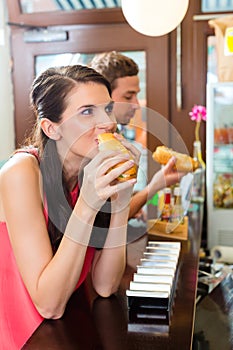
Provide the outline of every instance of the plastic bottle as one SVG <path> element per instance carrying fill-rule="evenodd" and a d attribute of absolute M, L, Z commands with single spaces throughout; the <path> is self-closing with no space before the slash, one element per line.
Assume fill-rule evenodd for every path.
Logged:
<path fill-rule="evenodd" d="M 168 187 L 164 189 L 164 205 L 161 214 L 161 220 L 166 221 L 171 221 L 172 219 L 172 213 L 171 196 L 171 189 Z"/>
<path fill-rule="evenodd" d="M 184 210 L 182 204 L 182 192 L 181 187 L 178 186 L 174 188 L 174 204 L 172 212 L 172 221 L 175 222 L 179 223 L 183 223 L 184 219 Z"/>

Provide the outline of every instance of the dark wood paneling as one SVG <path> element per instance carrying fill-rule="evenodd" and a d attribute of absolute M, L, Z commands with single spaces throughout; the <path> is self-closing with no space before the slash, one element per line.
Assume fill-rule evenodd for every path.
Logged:
<path fill-rule="evenodd" d="M 182 107 L 179 111 L 176 102 L 176 31 L 172 32 L 170 37 L 171 41 L 170 54 L 170 70 L 171 68 L 170 81 L 170 121 L 177 130 L 183 139 L 190 154 L 192 154 L 193 149 L 194 133 L 195 123 L 190 120 L 189 114 L 194 104 L 205 104 L 205 98 L 199 99 L 195 92 L 199 87 L 199 80 L 204 79 L 205 81 L 205 76 L 196 75 L 195 66 L 195 54 L 193 44 L 194 31 L 193 20 L 193 16 L 195 13 L 199 13 L 200 1 L 189 1 L 189 7 L 186 15 L 181 24 L 181 58 L 182 66 L 181 70 L 182 82 Z M 202 92 L 204 96 L 204 90 Z"/>

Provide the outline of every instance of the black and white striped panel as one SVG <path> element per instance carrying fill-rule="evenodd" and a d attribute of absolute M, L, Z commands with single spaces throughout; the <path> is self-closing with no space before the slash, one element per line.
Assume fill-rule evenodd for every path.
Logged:
<path fill-rule="evenodd" d="M 54 0 L 54 1 L 59 9 L 64 10 L 75 10 L 90 9 L 94 9 L 109 8 L 120 7 L 121 5 L 121 0 Z"/>

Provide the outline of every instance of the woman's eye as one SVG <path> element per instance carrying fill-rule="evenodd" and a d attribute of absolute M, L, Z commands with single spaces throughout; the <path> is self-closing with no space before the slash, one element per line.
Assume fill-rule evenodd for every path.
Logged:
<path fill-rule="evenodd" d="M 93 115 L 93 108 L 87 108 L 83 110 L 82 110 L 81 114 L 84 115 Z"/>
<path fill-rule="evenodd" d="M 105 107 L 105 110 L 108 115 L 112 114 L 113 110 L 113 107 L 114 103 L 111 103 Z"/>

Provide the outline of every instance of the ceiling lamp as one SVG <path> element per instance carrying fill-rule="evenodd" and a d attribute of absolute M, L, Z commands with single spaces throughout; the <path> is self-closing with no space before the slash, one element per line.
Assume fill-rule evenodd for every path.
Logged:
<path fill-rule="evenodd" d="M 183 19 L 186 13 L 188 8 L 189 0 L 181 0 L 177 1 L 173 0 L 122 0 L 122 10 L 125 17 L 130 26 L 137 31 L 142 34 L 150 36 L 160 36 L 168 33 L 175 29 L 179 25 Z"/>

